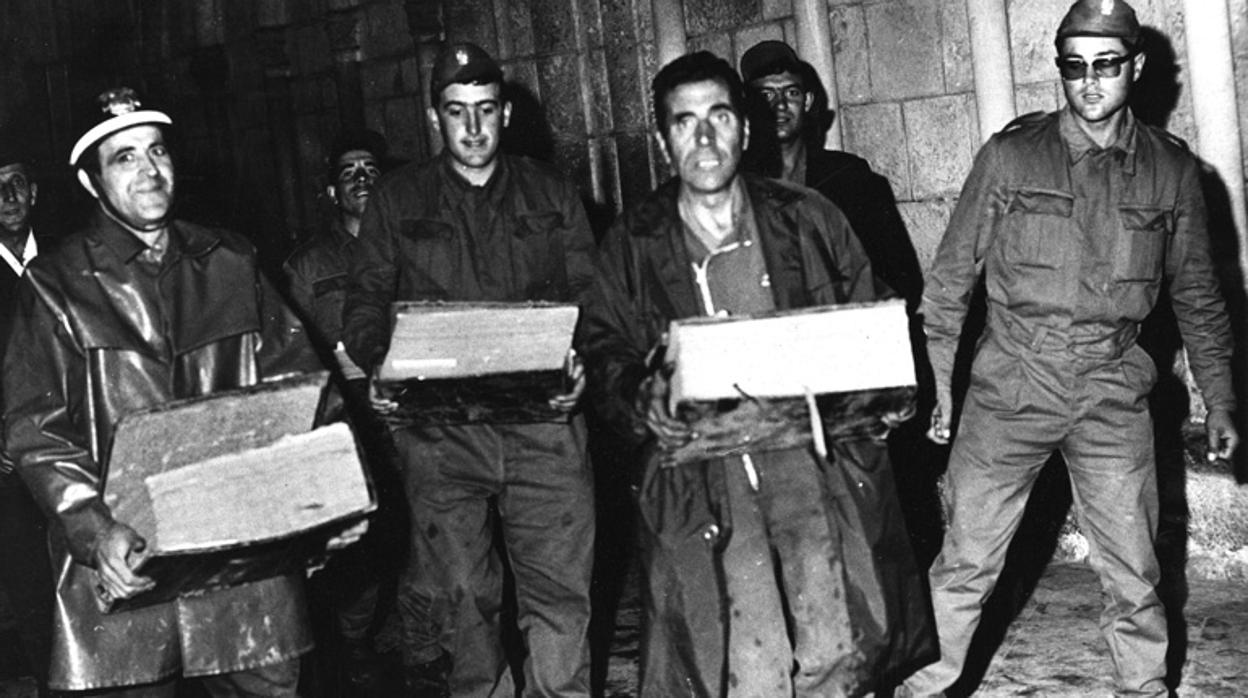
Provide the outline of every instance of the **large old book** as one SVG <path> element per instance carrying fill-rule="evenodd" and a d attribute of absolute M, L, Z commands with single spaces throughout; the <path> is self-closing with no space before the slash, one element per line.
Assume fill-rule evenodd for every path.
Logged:
<path fill-rule="evenodd" d="M 327 374 L 319 373 L 175 403 L 125 416 L 118 424 L 110 454 L 104 498 L 115 518 L 133 527 L 148 543 L 139 572 L 157 581 L 155 589 L 130 599 L 103 604 L 111 612 L 302 569 L 321 554 L 330 535 L 375 509 L 374 499 L 349 426 L 342 423 L 311 429 Z"/>
<path fill-rule="evenodd" d="M 566 420 L 566 415 L 548 406 L 548 399 L 566 391 L 564 366 L 570 350 L 579 312 L 576 305 L 536 303 L 402 302 L 392 306 L 393 326 L 390 348 L 378 369 L 378 381 L 383 393 L 401 405 L 390 420 L 405 424 L 438 425 L 482 422 L 512 423 Z"/>
<path fill-rule="evenodd" d="M 809 308 L 751 317 L 693 318 L 671 322 L 665 359 L 671 370 L 670 397 L 672 412 L 693 423 L 698 438 L 671 454 L 670 462 L 679 463 L 744 452 L 806 445 L 817 439 L 874 434 L 882 431 L 881 415 L 906 412 L 914 406 L 916 380 L 904 302 L 899 300 Z M 817 406 L 814 415 L 823 426 L 821 435 L 814 434 L 811 405 Z"/>

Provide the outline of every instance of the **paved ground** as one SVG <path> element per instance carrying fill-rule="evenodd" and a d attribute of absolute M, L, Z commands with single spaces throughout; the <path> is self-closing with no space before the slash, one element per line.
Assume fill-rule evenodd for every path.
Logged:
<path fill-rule="evenodd" d="M 1109 660 L 1096 624 L 1101 605 L 1099 588 L 1092 570 L 1081 564 L 1052 564 L 1046 570 L 1020 612 L 1004 634 L 983 673 L 976 696 L 1043 696 L 1064 697 L 1110 695 Z M 1175 643 L 1180 696 L 1248 697 L 1248 584 L 1238 581 L 1189 581 L 1181 616 L 1186 646 Z M 639 619 L 635 575 L 630 576 L 619 606 L 602 695 L 608 698 L 635 697 Z M 9 679 L 0 682 L 0 698 L 33 698 L 35 691 L 30 680 Z M 398 695 L 394 680 L 384 680 L 369 695 L 388 697 Z M 328 689 L 320 695 L 333 696 Z"/>

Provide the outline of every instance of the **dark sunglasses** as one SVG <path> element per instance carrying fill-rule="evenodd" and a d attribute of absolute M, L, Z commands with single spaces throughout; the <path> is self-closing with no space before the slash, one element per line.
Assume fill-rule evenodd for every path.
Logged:
<path fill-rule="evenodd" d="M 1117 78 L 1121 73 L 1122 65 L 1133 58 L 1134 54 L 1130 53 L 1126 55 L 1094 59 L 1090 64 L 1090 68 L 1097 78 Z M 1080 58 L 1068 57 L 1058 57 L 1055 61 L 1063 80 L 1071 81 L 1085 79 L 1088 74 L 1089 64 Z"/>

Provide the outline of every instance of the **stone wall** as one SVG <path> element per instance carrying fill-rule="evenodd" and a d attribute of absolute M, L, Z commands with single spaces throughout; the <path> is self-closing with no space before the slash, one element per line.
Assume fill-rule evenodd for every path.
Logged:
<path fill-rule="evenodd" d="M 101 87 L 131 82 L 178 119 L 180 171 L 191 210 L 245 229 L 278 250 L 314 228 L 324 212 L 321 156 L 334 135 L 343 127 L 368 126 L 386 134 L 398 159 L 423 160 L 438 149 L 425 118 L 427 70 L 440 39 L 467 39 L 497 55 L 509 75 L 516 108 L 508 147 L 552 160 L 577 181 L 602 222 L 668 176 L 653 147 L 648 84 L 656 69 L 650 0 L 209 0 L 171 3 L 136 3 L 119 0 L 10 0 L 0 7 L 0 121 L 31 121 L 32 140 L 46 155 L 45 175 L 81 204 L 62 159 L 85 122 L 84 108 Z M 960 0 L 827 0 L 834 45 L 839 125 L 845 148 L 866 158 L 891 181 L 921 261 L 929 262 L 979 143 L 967 6 Z M 744 50 L 761 39 L 782 38 L 796 44 L 792 0 L 683 0 L 689 47 L 709 49 L 736 62 Z M 1006 0 L 1018 113 L 1057 108 L 1062 98 L 1052 63 L 1052 31 L 1070 0 Z M 1143 23 L 1157 29 L 1150 117 L 1192 142 L 1196 138 L 1185 81 L 1185 41 L 1181 0 L 1134 0 Z M 1229 0 L 1237 72 L 1248 77 L 1248 0 Z M 1248 89 L 1239 95 L 1242 132 L 1248 129 Z"/>

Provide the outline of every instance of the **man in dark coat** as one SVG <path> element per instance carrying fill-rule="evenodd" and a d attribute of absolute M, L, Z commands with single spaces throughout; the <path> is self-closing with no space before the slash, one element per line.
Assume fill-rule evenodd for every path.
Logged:
<path fill-rule="evenodd" d="M 0 417 L 0 585 L 17 620 L 18 647 L 42 689 L 46 684 L 52 617 L 53 582 L 47 547 L 47 531 L 44 517 L 15 471 L 12 459 L 6 454 L 3 421 Z M 39 188 L 33 177 L 31 161 L 14 135 L 8 131 L 0 133 L 0 257 L 5 263 L 0 265 L 0 366 L 3 360 L 17 306 L 17 288 L 27 266 L 38 253 L 37 241 L 31 226 L 31 217 Z M 3 383 L 0 381 L 0 410 L 4 403 Z"/>
<path fill-rule="evenodd" d="M 259 272 L 254 247 L 239 235 L 173 219 L 174 165 L 163 133 L 172 121 L 162 112 L 142 109 L 132 89 L 118 88 L 100 95 L 102 118 L 77 141 L 70 158 L 80 182 L 99 204 L 89 223 L 31 262 L 18 294 L 18 311 L 4 365 L 6 446 L 35 498 L 53 522 L 58 578 L 50 683 L 57 690 L 103 689 L 135 696 L 174 696 L 178 675 L 199 677 L 211 695 L 296 696 L 300 656 L 312 646 L 300 572 L 114 613 L 101 613 L 99 600 L 124 599 L 150 589 L 155 582 L 137 572 L 146 543 L 126 522 L 114 519 L 104 497 L 108 451 L 118 420 L 128 413 L 316 367 L 291 315 Z"/>
<path fill-rule="evenodd" d="M 707 51 L 680 57 L 660 70 L 653 83 L 658 139 L 677 176 L 625 214 L 607 234 L 600 252 L 597 290 L 587 316 L 586 361 L 600 411 L 623 433 L 643 443 L 647 456 L 638 491 L 646 612 L 641 695 L 857 695 L 873 689 L 876 677 L 890 665 L 895 672 L 911 669 L 933 650 L 931 621 L 898 509 L 886 452 L 873 437 L 828 440 L 829 459 L 804 446 L 748 452 L 669 468 L 663 454 L 692 439 L 691 426 L 667 413 L 667 384 L 661 369 L 651 369 L 650 355 L 674 318 L 749 314 L 877 299 L 870 264 L 841 211 L 810 189 L 737 172 L 749 132 L 743 116 L 744 88 L 733 67 Z"/>
<path fill-rule="evenodd" d="M 800 60 L 792 48 L 782 41 L 768 40 L 752 46 L 740 59 L 741 74 L 748 87 L 754 136 L 746 161 L 747 170 L 808 186 L 828 198 L 845 214 L 864 248 L 877 278 L 905 300 L 912 311 L 917 306 L 922 290 L 922 271 L 887 178 L 873 171 L 866 160 L 847 152 L 823 148 L 822 142 L 831 118 L 817 73 L 810 64 Z"/>
<path fill-rule="evenodd" d="M 426 681 L 425 665 L 450 655 L 449 690 L 455 695 L 512 695 L 514 690 L 499 634 L 504 572 L 494 544 L 495 514 L 515 579 L 518 622 L 529 652 L 523 669 L 526 695 L 588 695 L 589 686 L 588 630 L 594 530 L 592 474 L 586 453 L 584 419 L 573 411 L 585 383 L 578 361 L 570 361 L 569 392 L 552 400 L 552 407 L 568 416 L 546 422 L 403 426 L 393 430 L 410 509 L 412 552 L 403 580 L 404 660 L 410 683 Z M 401 167 L 383 178 L 365 213 L 350 270 L 344 312 L 344 339 L 349 356 L 370 376 L 389 347 L 391 302 L 420 300 L 583 303 L 592 283 L 594 244 L 577 188 L 545 164 L 501 152 L 499 139 L 512 111 L 502 95 L 503 72 L 489 55 L 473 44 L 450 44 L 442 50 L 432 69 L 430 120 L 442 136 L 443 152 L 429 162 Z M 440 626 L 436 642 L 429 643 L 426 624 L 431 617 Z"/>

